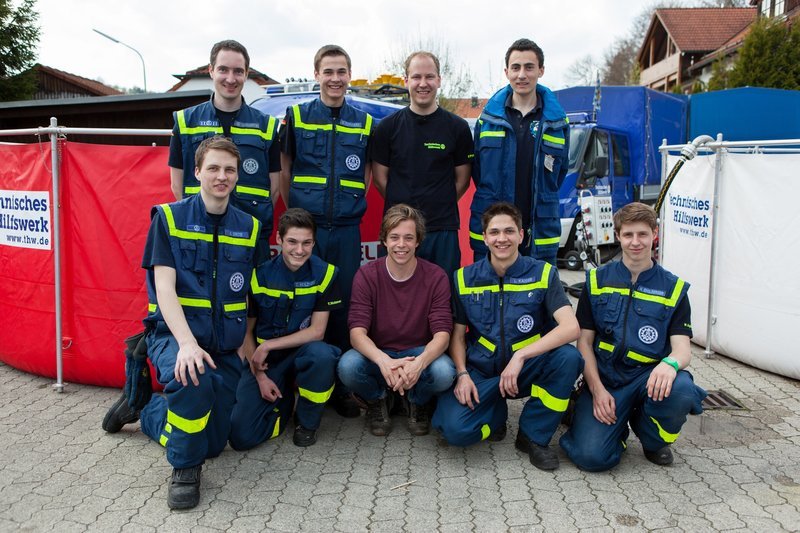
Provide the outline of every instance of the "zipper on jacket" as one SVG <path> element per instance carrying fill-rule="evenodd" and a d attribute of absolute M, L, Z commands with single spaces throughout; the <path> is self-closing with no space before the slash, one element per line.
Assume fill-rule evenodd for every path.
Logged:
<path fill-rule="evenodd" d="M 217 334 L 217 307 L 216 303 L 217 295 L 217 273 L 219 246 L 219 223 L 214 224 L 213 242 L 212 283 L 211 302 L 212 324 L 212 340 L 211 345 L 215 351 L 219 349 Z"/>
<path fill-rule="evenodd" d="M 504 316 L 504 281 L 502 277 L 499 280 L 499 296 L 500 332 L 500 351 L 501 357 L 497 359 L 500 367 L 498 370 L 499 375 L 505 367 L 508 361 L 508 358 L 506 348 L 505 329 Z"/>
<path fill-rule="evenodd" d="M 329 196 L 329 200 L 328 215 L 327 219 L 329 224 L 333 224 L 334 218 L 334 200 L 336 181 L 335 169 L 336 157 L 336 124 L 338 120 L 338 117 L 334 117 L 332 121 L 331 138 L 332 145 L 331 148 L 331 154 L 330 177 L 328 186 Z"/>
<path fill-rule="evenodd" d="M 629 286 L 630 293 L 627 299 L 623 321 L 623 333 L 622 340 L 619 346 L 620 353 L 624 353 L 626 349 L 626 341 L 628 322 L 629 311 L 632 303 L 633 298 L 633 294 L 635 290 L 636 284 L 634 283 Z"/>

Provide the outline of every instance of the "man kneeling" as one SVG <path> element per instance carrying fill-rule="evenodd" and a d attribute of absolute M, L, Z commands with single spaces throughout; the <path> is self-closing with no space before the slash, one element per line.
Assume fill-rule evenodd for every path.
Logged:
<path fill-rule="evenodd" d="M 325 405 L 333 390 L 337 362 L 341 350 L 322 341 L 328 321 L 330 310 L 339 308 L 342 304 L 338 282 L 338 269 L 313 255 L 316 227 L 313 217 L 305 209 L 293 208 L 287 210 L 279 219 L 277 241 L 281 248 L 280 254 L 256 268 L 250 283 L 251 315 L 248 319 L 248 332 L 240 353 L 250 365 L 250 372 L 243 372 L 236 394 L 236 401 L 231 418 L 230 444 L 236 450 L 246 450 L 277 436 L 284 430 L 294 407 L 294 383 L 298 385 L 299 397 L 295 414 L 296 424 L 293 439 L 295 445 L 303 447 L 314 445 Z"/>
<path fill-rule="evenodd" d="M 343 383 L 367 403 L 367 424 L 372 434 L 379 436 L 387 435 L 391 429 L 387 399 L 387 388 L 409 396 L 409 431 L 416 435 L 427 435 L 430 424 L 430 403 L 434 396 L 452 386 L 455 372 L 451 359 L 444 354 L 449 342 L 452 323 L 449 282 L 444 271 L 436 265 L 416 257 L 416 251 L 425 234 L 424 220 L 417 210 L 405 204 L 397 204 L 386 211 L 381 227 L 380 238 L 387 250 L 387 256 L 362 266 L 354 279 L 349 317 L 350 337 L 353 348 L 343 355 L 338 368 L 339 376 Z"/>
<path fill-rule="evenodd" d="M 608 264 L 587 273 L 587 280 L 579 301 L 577 314 L 581 329 L 578 347 L 585 360 L 586 389 L 578 397 L 572 427 L 560 440 L 561 447 L 579 468 L 590 471 L 604 471 L 617 465 L 625 448 L 630 426 L 640 439 L 647 459 L 659 465 L 670 465 L 674 459 L 669 445 L 675 441 L 688 413 L 700 414 L 705 391 L 694 385 L 691 375 L 684 370 L 690 363 L 691 314 L 687 293 L 689 285 L 651 260 L 652 243 L 657 233 L 657 218 L 653 208 L 640 203 L 630 203 L 614 214 L 614 228 L 622 249 L 622 260 Z"/>
<path fill-rule="evenodd" d="M 583 365 L 579 352 L 569 343 L 578 338 L 579 327 L 555 269 L 549 263 L 519 254 L 519 247 L 524 237 L 520 212 L 512 203 L 500 202 L 489 207 L 482 216 L 483 237 L 490 256 L 455 272 L 455 324 L 449 350 L 457 370 L 457 381 L 452 392 L 441 395 L 432 423 L 451 445 L 467 446 L 485 439 L 497 441 L 505 438 L 508 413 L 506 399 L 528 398 L 520 417 L 516 447 L 528 454 L 532 464 L 541 470 L 554 470 L 560 463 L 549 443 L 567 407 L 570 394 Z"/>

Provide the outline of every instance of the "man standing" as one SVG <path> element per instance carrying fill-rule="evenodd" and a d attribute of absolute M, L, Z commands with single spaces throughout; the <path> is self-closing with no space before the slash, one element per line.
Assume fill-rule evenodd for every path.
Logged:
<path fill-rule="evenodd" d="M 330 310 L 342 306 L 338 282 L 338 269 L 313 255 L 316 225 L 311 215 L 303 209 L 290 208 L 280 217 L 277 240 L 282 253 L 258 266 L 251 281 L 251 315 L 248 319 L 248 333 L 242 348 L 242 355 L 249 364 L 250 372 L 244 372 L 238 387 L 232 418 L 230 442 L 233 449 L 246 450 L 280 434 L 286 426 L 294 408 L 294 384 L 298 386 L 299 398 L 295 414 L 297 422 L 293 438 L 294 445 L 303 447 L 314 445 L 326 401 L 332 395 L 340 349 L 322 341 L 327 326 Z"/>
<path fill-rule="evenodd" d="M 345 353 L 340 360 L 338 372 L 343 383 L 367 403 L 366 422 L 373 435 L 384 436 L 391 431 L 387 398 L 387 388 L 408 396 L 410 412 L 408 424 L 409 431 L 416 436 L 428 434 L 430 422 L 430 403 L 434 395 L 451 387 L 455 373 L 452 361 L 444 353 L 448 344 L 452 327 L 449 284 L 445 274 L 438 266 L 416 257 L 416 250 L 425 237 L 424 220 L 417 210 L 403 204 L 398 204 L 388 209 L 382 221 L 380 238 L 387 251 L 387 256 L 362 266 L 354 281 L 349 320 L 352 349 Z"/>
<path fill-rule="evenodd" d="M 223 137 L 214 137 L 201 142 L 196 152 L 195 175 L 200 184 L 200 192 L 176 203 L 155 206 L 152 211 L 152 219 L 142 264 L 147 271 L 149 312 L 145 320 L 147 351 L 166 396 L 153 396 L 141 412 L 130 407 L 124 394 L 106 414 L 101 427 L 109 433 L 116 433 L 125 425 L 141 418 L 141 431 L 165 447 L 173 472 L 168 491 L 168 506 L 174 509 L 193 508 L 199 503 L 201 466 L 205 459 L 219 455 L 227 443 L 236 388 L 241 372 L 241 363 L 236 353 L 246 334 L 246 281 L 253 271 L 254 253 L 260 228 L 258 220 L 228 203 L 236 183 L 240 155 L 233 142 Z"/>
<path fill-rule="evenodd" d="M 450 353 L 455 363 L 457 380 L 453 392 L 441 395 L 432 423 L 451 445 L 467 446 L 485 439 L 501 440 L 506 436 L 507 399 L 528 398 L 521 413 L 515 446 L 528 454 L 532 464 L 541 470 L 553 470 L 559 466 L 558 458 L 549 443 L 567 407 L 570 394 L 583 365 L 578 351 L 569 343 L 578 338 L 579 327 L 553 265 L 519 254 L 519 247 L 524 237 L 519 210 L 511 203 L 501 202 L 488 207 L 482 217 L 483 237 L 489 250 L 488 257 L 457 271 L 455 278 L 455 324 L 450 346 Z M 549 329 L 553 321 L 558 325 Z"/>
<path fill-rule="evenodd" d="M 506 51 L 504 72 L 510 83 L 490 98 L 475 128 L 475 157 L 473 173 L 476 190 L 471 206 L 470 231 L 470 242 L 476 261 L 486 255 L 487 249 L 481 235 L 481 216 L 488 206 L 498 201 L 507 201 L 516 205 L 522 214 L 522 225 L 525 235 L 519 252 L 546 261 L 555 266 L 561 231 L 558 209 L 559 205 L 558 190 L 568 169 L 568 147 L 569 133 L 566 115 L 552 92 L 537 82 L 544 73 L 544 56 L 540 47 L 529 39 L 518 39 Z"/>
<path fill-rule="evenodd" d="M 467 189 L 471 172 L 472 142 L 467 121 L 437 106 L 437 93 L 441 83 L 438 58 L 433 53 L 421 51 L 410 54 L 405 63 L 405 81 L 411 101 L 410 105 L 381 121 L 374 134 L 372 154 L 375 185 L 384 197 L 386 209 L 398 203 L 404 203 L 418 209 L 426 220 L 427 237 L 420 247 L 417 255 L 438 265 L 450 276 L 461 264 L 458 239 L 459 219 L 457 201 Z"/>
<path fill-rule="evenodd" d="M 345 50 L 336 45 L 326 45 L 319 49 L 314 58 L 314 76 L 320 87 L 320 97 L 310 102 L 291 106 L 286 110 L 285 123 L 280 130 L 281 148 L 281 189 L 288 206 L 303 208 L 312 214 L 317 224 L 317 233 L 314 253 L 325 261 L 340 268 L 340 284 L 344 306 L 332 313 L 326 339 L 344 350 L 349 349 L 349 338 L 347 332 L 347 312 L 353 279 L 361 263 L 362 254 L 361 247 L 360 222 L 366 210 L 366 194 L 371 174 L 368 151 L 368 145 L 372 131 L 372 116 L 349 105 L 344 98 L 351 78 L 351 60 Z M 337 391 L 334 401 L 337 411 L 344 416 L 358 416 L 359 410 L 342 391 Z"/>
<path fill-rule="evenodd" d="M 570 458 L 579 468 L 590 471 L 604 471 L 618 464 L 625 449 L 630 426 L 641 441 L 645 457 L 657 465 L 669 465 L 674 461 L 670 445 L 677 439 L 688 414 L 701 414 L 705 391 L 694 384 L 691 374 L 684 370 L 690 365 L 691 312 L 687 293 L 689 284 L 656 264 L 651 257 L 652 244 L 657 234 L 657 216 L 652 208 L 640 203 L 630 203 L 614 214 L 614 230 L 622 249 L 622 260 L 587 272 L 587 280 L 579 301 L 577 314 L 581 329 L 578 347 L 585 361 L 584 375 L 586 386 L 578 398 L 571 428 L 559 442 Z"/>
<path fill-rule="evenodd" d="M 278 185 L 280 166 L 279 146 L 276 142 L 277 120 L 248 106 L 241 95 L 249 70 L 249 55 L 244 46 L 232 39 L 216 43 L 212 48 L 210 57 L 209 74 L 213 81 L 214 93 L 209 101 L 174 113 L 175 124 L 170 144 L 169 162 L 171 179 L 171 187 L 176 200 L 200 191 L 191 172 L 184 172 L 184 169 L 194 169 L 195 150 L 204 139 L 217 135 L 223 135 L 232 139 L 241 154 L 238 185 L 232 198 L 234 205 L 257 218 L 261 224 L 259 251 L 262 260 L 268 256 L 268 240 L 272 230 L 273 218 L 273 208 L 278 197 Z"/>

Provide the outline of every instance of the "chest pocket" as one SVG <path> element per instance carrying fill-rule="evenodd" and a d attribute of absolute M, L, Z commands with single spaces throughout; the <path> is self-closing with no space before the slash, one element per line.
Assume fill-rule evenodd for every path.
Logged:
<path fill-rule="evenodd" d="M 240 263 L 251 263 L 254 251 L 254 248 L 242 246 L 228 245 L 224 245 L 224 256 L 228 261 Z"/>
<path fill-rule="evenodd" d="M 480 323 L 482 325 L 488 326 L 487 329 L 491 329 L 490 326 L 495 323 L 495 317 L 497 309 L 498 300 L 494 292 L 487 290 L 482 292 L 470 294 L 466 297 L 465 308 L 468 317 L 471 321 Z"/>
<path fill-rule="evenodd" d="M 598 306 L 599 316 L 595 317 L 599 324 L 607 334 L 611 334 L 615 325 L 619 322 L 625 298 L 616 292 L 611 294 L 604 294 L 599 297 Z"/>
<path fill-rule="evenodd" d="M 207 243 L 203 241 L 190 240 L 180 239 L 179 244 L 181 255 L 181 266 L 185 269 L 197 273 L 203 273 L 206 271 L 207 259 Z"/>
<path fill-rule="evenodd" d="M 322 167 L 329 151 L 328 147 L 328 143 L 330 135 L 328 131 L 304 130 L 300 130 L 296 137 L 296 147 L 298 154 L 308 158 L 310 162 Z"/>

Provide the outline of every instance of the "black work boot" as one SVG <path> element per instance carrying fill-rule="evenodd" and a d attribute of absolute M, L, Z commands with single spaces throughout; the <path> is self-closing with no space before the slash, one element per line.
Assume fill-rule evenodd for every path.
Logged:
<path fill-rule="evenodd" d="M 339 415 L 345 418 L 357 418 L 361 413 L 360 406 L 351 393 L 337 394 L 337 391 L 335 391 L 332 403 L 335 410 Z"/>
<path fill-rule="evenodd" d="M 419 436 L 428 435 L 430 428 L 430 404 L 424 404 L 418 405 L 411 402 L 409 404 L 408 430 L 412 435 Z"/>
<path fill-rule="evenodd" d="M 307 447 L 315 444 L 317 439 L 316 434 L 316 430 L 306 428 L 298 424 L 295 429 L 293 437 L 293 442 L 295 446 L 302 447 Z"/>
<path fill-rule="evenodd" d="M 555 451 L 548 446 L 541 446 L 529 440 L 519 430 L 515 442 L 515 447 L 519 450 L 528 454 L 532 465 L 541 470 L 548 471 L 557 469 L 559 466 L 559 460 Z"/>
<path fill-rule="evenodd" d="M 505 439 L 507 432 L 507 427 L 504 423 L 499 429 L 495 431 L 490 433 L 486 440 L 492 442 L 499 442 Z"/>
<path fill-rule="evenodd" d="M 168 505 L 170 509 L 191 509 L 198 505 L 200 497 L 200 483 L 202 464 L 197 466 L 183 469 L 173 469 L 172 478 L 168 488 Z"/>
<path fill-rule="evenodd" d="M 385 436 L 389 434 L 391 430 L 391 422 L 389 416 L 388 404 L 386 397 L 367 403 L 366 417 L 367 425 L 373 435 L 378 436 Z"/>
<path fill-rule="evenodd" d="M 135 410 L 128 405 L 128 401 L 124 394 L 110 407 L 102 422 L 102 429 L 109 433 L 115 433 L 120 431 L 124 425 L 138 421 L 140 412 Z"/>
<path fill-rule="evenodd" d="M 674 458 L 670 446 L 668 445 L 654 451 L 650 451 L 644 450 L 644 454 L 648 461 L 661 466 L 672 465 Z"/>

